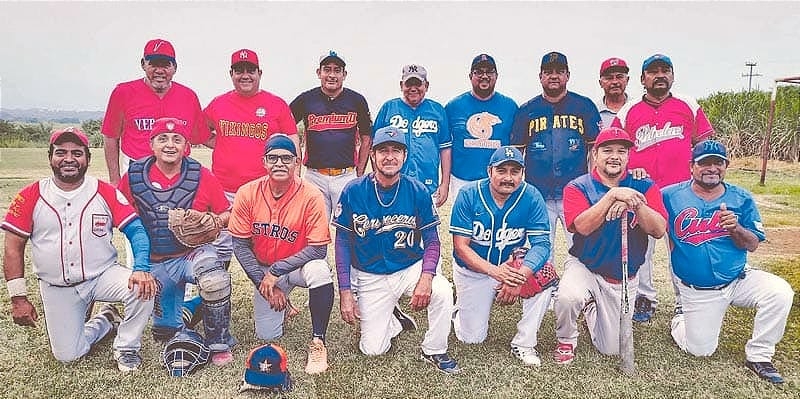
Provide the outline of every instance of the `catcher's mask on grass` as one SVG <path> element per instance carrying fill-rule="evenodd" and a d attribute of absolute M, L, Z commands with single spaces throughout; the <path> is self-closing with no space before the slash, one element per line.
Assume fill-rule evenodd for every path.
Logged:
<path fill-rule="evenodd" d="M 293 388 L 293 382 L 287 366 L 288 359 L 284 350 L 276 344 L 266 344 L 254 348 L 249 354 L 245 362 L 246 367 L 242 384 L 238 392 L 244 392 L 248 390 L 261 390 L 275 392 L 290 392 Z"/>
<path fill-rule="evenodd" d="M 170 376 L 180 377 L 188 375 L 193 371 L 200 368 L 206 364 L 208 360 L 210 352 L 203 339 L 197 332 L 188 329 L 184 329 L 175 334 L 166 344 L 162 353 L 162 360 Z"/>

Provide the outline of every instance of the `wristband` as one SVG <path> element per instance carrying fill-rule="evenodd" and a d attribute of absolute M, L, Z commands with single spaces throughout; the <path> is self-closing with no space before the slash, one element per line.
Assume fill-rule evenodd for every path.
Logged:
<path fill-rule="evenodd" d="M 7 286 L 10 297 L 23 296 L 27 296 L 27 289 L 26 282 L 24 278 L 20 277 L 7 281 Z"/>

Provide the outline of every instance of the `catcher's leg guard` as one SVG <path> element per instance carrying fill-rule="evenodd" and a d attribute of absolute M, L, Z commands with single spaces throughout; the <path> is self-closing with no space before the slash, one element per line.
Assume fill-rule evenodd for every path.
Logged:
<path fill-rule="evenodd" d="M 227 351 L 234 341 L 230 334 L 229 328 L 231 315 L 231 304 L 230 300 L 231 290 L 230 273 L 220 268 L 201 274 L 197 279 L 203 306 L 203 320 L 206 342 L 213 352 Z"/>

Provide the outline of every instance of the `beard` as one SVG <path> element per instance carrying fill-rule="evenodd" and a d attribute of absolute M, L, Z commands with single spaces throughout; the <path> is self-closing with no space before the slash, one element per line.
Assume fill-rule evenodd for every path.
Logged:
<path fill-rule="evenodd" d="M 79 165 L 77 166 L 78 170 L 75 174 L 65 175 L 61 172 L 61 168 L 58 166 L 50 166 L 53 172 L 56 179 L 64 183 L 72 184 L 77 183 L 83 180 L 88 169 L 88 164 L 83 166 Z"/>
<path fill-rule="evenodd" d="M 713 189 L 723 183 L 723 178 L 711 179 L 704 179 L 702 175 L 699 179 L 694 179 L 694 183 L 705 190 L 709 190 Z"/>

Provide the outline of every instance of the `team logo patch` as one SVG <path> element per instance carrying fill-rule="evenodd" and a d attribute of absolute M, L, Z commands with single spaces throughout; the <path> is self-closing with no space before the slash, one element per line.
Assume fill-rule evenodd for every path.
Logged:
<path fill-rule="evenodd" d="M 492 140 L 493 126 L 503 121 L 497 116 L 488 112 L 482 112 L 471 115 L 466 122 L 466 130 L 473 138 L 464 138 L 464 148 L 489 148 L 494 149 L 499 148 L 501 144 L 500 140 Z"/>
<path fill-rule="evenodd" d="M 98 237 L 103 237 L 107 235 L 109 230 L 110 216 L 103 214 L 92 214 L 92 234 Z"/>
<path fill-rule="evenodd" d="M 175 128 L 175 124 L 172 122 L 167 122 L 166 124 L 166 128 L 170 131 L 174 131 Z"/>
<path fill-rule="evenodd" d="M 255 112 L 255 115 L 260 118 L 264 117 L 266 114 L 266 109 L 262 107 L 258 107 Z"/>

